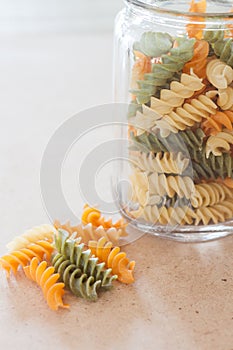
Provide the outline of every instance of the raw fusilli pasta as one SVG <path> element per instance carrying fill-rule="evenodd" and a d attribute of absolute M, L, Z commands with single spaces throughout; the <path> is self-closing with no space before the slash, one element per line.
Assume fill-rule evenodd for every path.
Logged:
<path fill-rule="evenodd" d="M 229 152 L 231 148 L 231 145 L 233 145 L 233 132 L 225 129 L 214 136 L 209 136 L 209 137 L 206 143 L 206 154 L 207 158 L 209 157 L 210 153 L 213 153 L 214 156 L 220 156 L 223 154 L 221 153 Z"/>
<path fill-rule="evenodd" d="M 9 251 L 17 250 L 23 248 L 31 243 L 35 243 L 36 241 L 43 240 L 47 240 L 52 242 L 54 234 L 56 233 L 56 229 L 51 225 L 45 224 L 44 225 L 33 227 L 34 228 L 28 230 L 20 236 L 16 236 L 11 242 L 7 244 L 7 247 Z"/>
<path fill-rule="evenodd" d="M 124 229 L 126 226 L 127 225 L 123 218 L 122 218 L 115 223 L 113 225 L 111 217 L 109 220 L 105 220 L 105 219 L 101 214 L 101 213 L 98 209 L 91 207 L 90 206 L 86 204 L 84 207 L 82 215 L 82 223 L 86 225 L 86 224 L 91 223 L 95 227 L 101 226 L 105 228 L 106 229 L 114 227 L 115 228 L 120 229 Z"/>
<path fill-rule="evenodd" d="M 79 297 L 81 297 L 89 300 L 96 301 L 98 297 L 97 290 L 100 288 L 101 282 L 100 280 L 95 280 L 93 276 L 88 276 L 80 270 L 76 265 L 71 263 L 71 261 L 61 254 L 57 253 L 54 257 L 52 261 L 55 271 L 58 271 L 61 281 L 63 281 L 66 287 L 70 289 L 73 294 Z"/>
<path fill-rule="evenodd" d="M 138 136 L 131 135 L 131 140 L 133 141 L 134 149 L 132 146 L 131 149 L 137 150 L 148 153 L 149 152 L 169 152 L 167 151 L 174 152 L 181 152 L 187 155 L 187 149 L 191 148 L 194 149 L 199 149 L 202 147 L 205 134 L 201 128 L 197 128 L 195 132 L 189 129 L 182 131 L 180 131 L 176 134 L 172 133 L 163 139 L 158 131 L 152 134 L 144 133 L 142 135 Z"/>
<path fill-rule="evenodd" d="M 60 254 L 66 259 L 70 260 L 70 263 L 73 264 L 85 274 L 89 277 L 92 276 L 95 281 L 101 280 L 100 286 L 104 288 L 109 288 L 113 280 L 117 278 L 117 276 L 111 276 L 112 269 L 104 269 L 104 263 L 98 263 L 98 258 L 92 257 L 91 254 L 91 250 L 84 250 L 84 243 L 79 244 L 80 240 L 70 238 L 68 233 L 66 231 L 59 229 L 58 233 L 55 237 L 55 245 L 58 252 Z"/>
<path fill-rule="evenodd" d="M 14 274 L 16 274 L 19 267 L 20 266 L 25 266 L 35 257 L 39 259 L 41 261 L 44 257 L 48 260 L 49 260 L 54 249 L 53 245 L 50 242 L 43 240 L 39 241 L 35 242 L 37 243 L 32 243 L 27 246 L 24 248 L 10 252 L 6 255 L 5 255 L 0 258 L 0 263 L 1 267 L 7 271 L 8 277 L 10 273 L 11 270 Z"/>
<path fill-rule="evenodd" d="M 167 83 L 169 79 L 174 78 L 177 73 L 183 68 L 184 64 L 190 60 L 193 56 L 193 48 L 195 41 L 194 39 L 176 38 L 177 46 L 172 48 L 168 54 L 163 54 L 161 57 L 161 62 L 152 64 L 152 72 L 144 74 L 144 80 L 138 81 L 139 88 L 131 91 L 131 93 L 135 95 L 139 104 L 144 104 L 150 102 L 151 96 L 155 96 L 156 92 L 161 90 Z"/>
<path fill-rule="evenodd" d="M 144 171 L 161 173 L 172 174 L 177 174 L 181 175 L 188 166 L 189 164 L 189 159 L 185 158 L 181 152 L 175 153 L 166 152 L 164 153 L 160 152 L 155 155 L 151 153 L 147 154 L 146 153 L 136 154 L 135 156 L 131 156 L 130 160 L 134 163 L 132 164 L 136 166 L 141 170 Z"/>
<path fill-rule="evenodd" d="M 191 198 L 191 203 L 194 208 L 196 208 L 210 206 L 214 205 L 223 201 L 227 199 L 231 199 L 232 201 L 233 195 L 233 190 L 232 190 L 225 185 L 214 182 L 209 182 L 211 183 L 204 183 L 195 185 L 195 190 Z"/>
<path fill-rule="evenodd" d="M 140 208 L 136 211 L 131 211 L 130 214 L 134 217 L 143 219 L 149 222 L 154 224 L 158 223 L 163 225 L 167 225 L 167 224 L 171 225 L 184 224 L 192 224 L 194 219 L 196 218 L 195 214 L 192 209 L 187 206 L 179 207 L 171 207 L 167 208 L 164 206 L 159 208 L 156 206 L 147 206 L 143 208 L 142 207 Z"/>
<path fill-rule="evenodd" d="M 159 128 L 161 135 L 165 137 L 169 135 L 171 132 L 176 133 L 180 130 L 184 130 L 189 127 L 193 126 L 196 122 L 201 122 L 202 118 L 209 118 L 210 115 L 215 113 L 217 106 L 211 99 L 204 95 L 200 95 L 197 99 L 192 99 L 190 103 L 186 103 L 181 107 L 177 108 L 169 114 L 164 116 L 162 119 L 157 121 L 155 129 Z"/>
<path fill-rule="evenodd" d="M 217 103 L 219 107 L 221 107 L 222 110 L 233 110 L 233 88 L 229 86 L 227 88 L 223 89 L 216 90 L 212 90 L 206 93 L 207 96 L 211 98 L 213 98 L 216 96 L 218 96 Z"/>
<path fill-rule="evenodd" d="M 202 40 L 198 40 L 195 42 L 194 49 L 194 55 L 192 59 L 184 65 L 183 72 L 188 74 L 192 71 L 200 78 L 205 78 L 206 76 L 206 71 L 207 59 L 209 52 L 209 45 L 207 41 Z"/>
<path fill-rule="evenodd" d="M 111 242 L 107 242 L 107 240 L 103 237 L 97 241 L 89 241 L 88 246 L 91 250 L 92 254 L 98 258 L 100 262 L 104 262 L 108 268 L 112 268 L 112 272 L 118 276 L 118 280 L 123 283 L 129 284 L 134 282 L 133 272 L 135 265 L 135 261 L 131 261 L 126 257 L 126 253 L 120 251 L 120 248 L 118 247 L 113 248 Z"/>
<path fill-rule="evenodd" d="M 54 223 L 54 226 L 58 229 L 60 228 L 65 230 L 71 234 L 75 233 L 76 231 L 76 236 L 77 236 L 81 237 L 83 242 L 86 243 L 90 240 L 97 240 L 102 237 L 104 237 L 109 241 L 110 241 L 114 244 L 119 244 L 119 239 L 123 237 L 127 236 L 125 229 L 117 229 L 114 227 L 107 229 L 103 228 L 103 226 L 93 227 L 94 226 L 90 223 L 86 225 L 80 224 L 76 226 L 71 226 L 69 222 L 66 223 L 62 225 L 57 219 Z"/>
<path fill-rule="evenodd" d="M 230 66 L 218 59 L 212 59 L 207 65 L 206 74 L 207 72 L 207 77 L 210 83 L 214 86 L 219 89 L 225 89 L 232 83 L 233 79 L 233 70 Z"/>
<path fill-rule="evenodd" d="M 220 58 L 220 60 L 224 62 L 230 66 L 233 67 L 233 45 L 232 38 L 228 38 L 228 39 L 219 40 L 214 43 L 214 51 L 216 55 Z"/>
<path fill-rule="evenodd" d="M 173 176 L 171 175 L 167 176 L 163 174 L 152 173 L 152 174 L 148 176 L 149 189 L 149 193 L 152 194 L 156 194 L 160 196 L 162 196 L 166 195 L 171 198 L 175 196 L 177 194 L 180 198 L 184 197 L 188 199 L 190 198 L 194 189 L 194 185 L 193 181 L 190 177 L 186 176 L 180 177 L 182 176 L 176 175 L 178 176 Z"/>
<path fill-rule="evenodd" d="M 229 153 L 224 153 L 220 156 L 214 156 L 211 152 L 208 158 L 206 156 L 206 151 L 205 146 L 201 151 L 195 150 L 190 150 L 190 155 L 192 160 L 193 172 L 195 180 L 204 178 L 207 179 L 209 178 L 216 179 L 219 177 L 223 178 L 226 177 L 233 177 L 233 159 Z"/>
<path fill-rule="evenodd" d="M 215 225 L 219 222 L 223 222 L 228 219 L 231 219 L 233 215 L 233 204 L 232 200 L 225 200 L 220 203 L 210 206 L 205 207 L 205 206 L 199 208 L 195 210 L 196 219 L 195 220 L 195 225 L 200 225 L 198 224 L 203 223 L 204 225 L 208 225 L 212 220 Z"/>
<path fill-rule="evenodd" d="M 175 107 L 181 107 L 184 102 L 185 98 L 189 98 L 193 95 L 195 91 L 198 91 L 204 87 L 204 85 L 198 77 L 194 75 L 190 75 L 182 73 L 180 82 L 172 81 L 170 85 L 170 89 L 162 89 L 160 92 L 160 98 L 151 97 L 151 108 L 159 115 L 163 115 L 172 112 Z"/>
<path fill-rule="evenodd" d="M 54 267 L 47 267 L 47 261 L 39 262 L 38 258 L 34 257 L 31 261 L 29 266 L 25 266 L 24 269 L 25 275 L 30 279 L 36 282 L 41 288 L 43 292 L 45 298 L 49 306 L 52 310 L 56 310 L 60 307 L 65 308 L 69 308 L 69 305 L 63 303 L 62 297 L 64 294 L 64 283 L 57 282 L 60 276 L 58 273 L 54 273 L 55 270 Z"/>

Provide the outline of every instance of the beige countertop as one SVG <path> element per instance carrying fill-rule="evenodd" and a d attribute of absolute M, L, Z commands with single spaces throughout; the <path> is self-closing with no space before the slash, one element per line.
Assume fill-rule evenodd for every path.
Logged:
<path fill-rule="evenodd" d="M 127 286 L 116 282 L 114 290 L 102 294 L 95 304 L 74 297 L 67 293 L 65 299 L 70 305 L 70 310 L 60 310 L 56 313 L 49 310 L 39 288 L 21 274 L 7 281 L 2 271 L 0 276 L 0 348 L 12 349 L 82 349 L 119 350 L 123 349 L 190 350 L 233 350 L 233 308 L 232 304 L 233 286 L 232 263 L 233 237 L 203 244 L 181 244 L 145 235 L 138 240 L 125 247 L 129 257 L 136 260 L 135 284 Z M 77 36 L 48 34 L 18 35 L 9 34 L 1 36 L 0 81 L 1 94 L 0 113 L 2 132 L 0 140 L 1 156 L 0 188 L 1 232 L 0 255 L 4 254 L 6 243 L 26 229 L 48 221 L 40 197 L 39 171 L 43 151 L 50 137 L 61 122 L 83 108 L 111 101 L 111 35 Z M 89 87 L 90 80 L 95 93 L 90 94 Z M 98 51 L 93 65 L 92 53 Z M 78 211 L 83 204 L 80 199 Z"/>

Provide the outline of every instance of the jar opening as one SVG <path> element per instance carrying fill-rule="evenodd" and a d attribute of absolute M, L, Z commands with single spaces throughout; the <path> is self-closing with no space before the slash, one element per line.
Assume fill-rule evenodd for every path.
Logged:
<path fill-rule="evenodd" d="M 168 15 L 178 16 L 197 17 L 201 15 L 203 17 L 212 17 L 216 18 L 221 17 L 233 18 L 233 7 L 232 0 L 206 0 L 206 12 L 190 12 L 189 9 L 191 4 L 191 0 L 179 0 L 179 2 L 176 0 L 125 0 L 126 3 L 134 5 L 138 7 L 159 13 L 170 14 Z M 197 5 L 200 1 L 196 1 Z"/>

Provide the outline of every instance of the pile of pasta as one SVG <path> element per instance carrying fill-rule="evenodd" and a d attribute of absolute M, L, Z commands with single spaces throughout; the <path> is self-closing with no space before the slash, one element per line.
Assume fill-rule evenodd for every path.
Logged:
<path fill-rule="evenodd" d="M 56 221 L 55 226 L 47 224 L 35 227 L 16 237 L 7 246 L 8 252 L 4 256 L 0 257 L 0 267 L 6 271 L 8 279 L 12 274 L 16 275 L 21 268 L 24 272 L 26 277 L 35 282 L 40 286 L 49 307 L 53 310 L 58 310 L 59 307 L 64 308 L 70 307 L 63 300 L 63 296 L 66 290 L 68 290 L 78 297 L 84 298 L 91 301 L 97 301 L 99 291 L 103 291 L 110 290 L 113 286 L 113 282 L 117 280 L 122 283 L 129 284 L 134 282 L 134 273 L 135 261 L 130 261 L 124 252 L 122 252 L 120 247 L 115 245 L 124 230 L 125 224 L 122 219 L 113 225 L 112 220 L 107 222 L 100 214 L 102 226 L 98 227 L 93 226 L 91 222 L 85 222 L 75 227 L 67 223 L 63 225 Z M 85 206 L 82 219 L 83 217 L 91 221 L 97 217 L 94 213 L 102 214 L 95 208 Z M 94 214 L 88 218 L 87 212 Z M 111 238 L 114 236 L 114 232 L 116 236 L 112 242 Z"/>
<path fill-rule="evenodd" d="M 233 219 L 233 59 L 233 40 L 230 28 L 207 28 L 204 23 L 197 28 L 189 25 L 186 34 L 182 37 L 172 37 L 169 33 L 155 32 L 146 32 L 142 34 L 140 41 L 134 44 L 134 62 L 131 78 L 131 96 L 132 100 L 129 110 L 129 117 L 130 161 L 132 165 L 132 173 L 130 178 L 132 190 L 131 199 L 133 203 L 127 213 L 134 218 L 155 224 L 170 225 L 200 225 L 215 224 Z M 204 6 L 206 1 L 201 1 L 198 6 Z"/>

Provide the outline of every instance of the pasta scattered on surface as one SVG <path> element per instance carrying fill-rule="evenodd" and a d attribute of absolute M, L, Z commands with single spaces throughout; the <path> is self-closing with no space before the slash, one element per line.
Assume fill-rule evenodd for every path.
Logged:
<path fill-rule="evenodd" d="M 76 236 L 81 237 L 83 242 L 87 244 L 89 240 L 97 240 L 102 237 L 104 237 L 109 241 L 110 241 L 115 245 L 119 244 L 119 240 L 123 237 L 127 236 L 127 234 L 124 228 L 116 229 L 118 228 L 113 227 L 106 229 L 101 226 L 95 227 L 90 223 L 86 225 L 80 224 L 76 226 L 71 226 L 69 222 L 62 224 L 57 220 L 54 223 L 55 228 L 58 229 L 63 229 L 70 233 L 71 234 L 76 233 Z"/>
<path fill-rule="evenodd" d="M 38 258 L 34 257 L 31 261 L 29 266 L 24 266 L 24 270 L 26 277 L 36 282 L 41 288 L 48 305 L 51 309 L 56 311 L 59 307 L 64 308 L 69 308 L 69 305 L 63 303 L 62 297 L 65 293 L 64 289 L 65 283 L 57 282 L 61 276 L 57 273 L 54 273 L 55 270 L 54 267 L 48 266 L 47 262 L 45 261 L 40 262 Z"/>
<path fill-rule="evenodd" d="M 17 250 L 23 248 L 27 246 L 31 243 L 35 243 L 36 241 L 43 240 L 47 240 L 51 242 L 52 242 L 55 232 L 56 234 L 56 229 L 51 225 L 46 224 L 38 226 L 32 228 L 32 229 L 27 230 L 26 232 L 19 236 L 16 236 L 11 242 L 7 244 L 7 247 L 9 251 Z"/>
<path fill-rule="evenodd" d="M 0 258 L 0 264 L 2 268 L 6 271 L 8 276 L 9 276 L 11 270 L 15 275 L 17 272 L 19 267 L 21 266 L 23 267 L 30 263 L 35 256 L 38 260 L 42 261 L 45 256 L 45 260 L 49 260 L 54 249 L 53 245 L 50 242 L 43 240 L 40 241 L 35 242 L 37 243 L 32 243 L 25 247 L 26 248 L 20 248 L 22 249 L 12 251 L 5 255 Z"/>
<path fill-rule="evenodd" d="M 112 243 L 108 241 L 103 237 L 97 241 L 89 241 L 88 246 L 91 250 L 92 254 L 98 257 L 99 261 L 105 263 L 107 267 L 112 269 L 112 273 L 116 274 L 118 276 L 118 280 L 123 283 L 129 284 L 134 282 L 133 272 L 135 265 L 135 261 L 131 261 L 126 257 L 126 253 L 122 252 L 118 246 L 113 248 Z"/>

